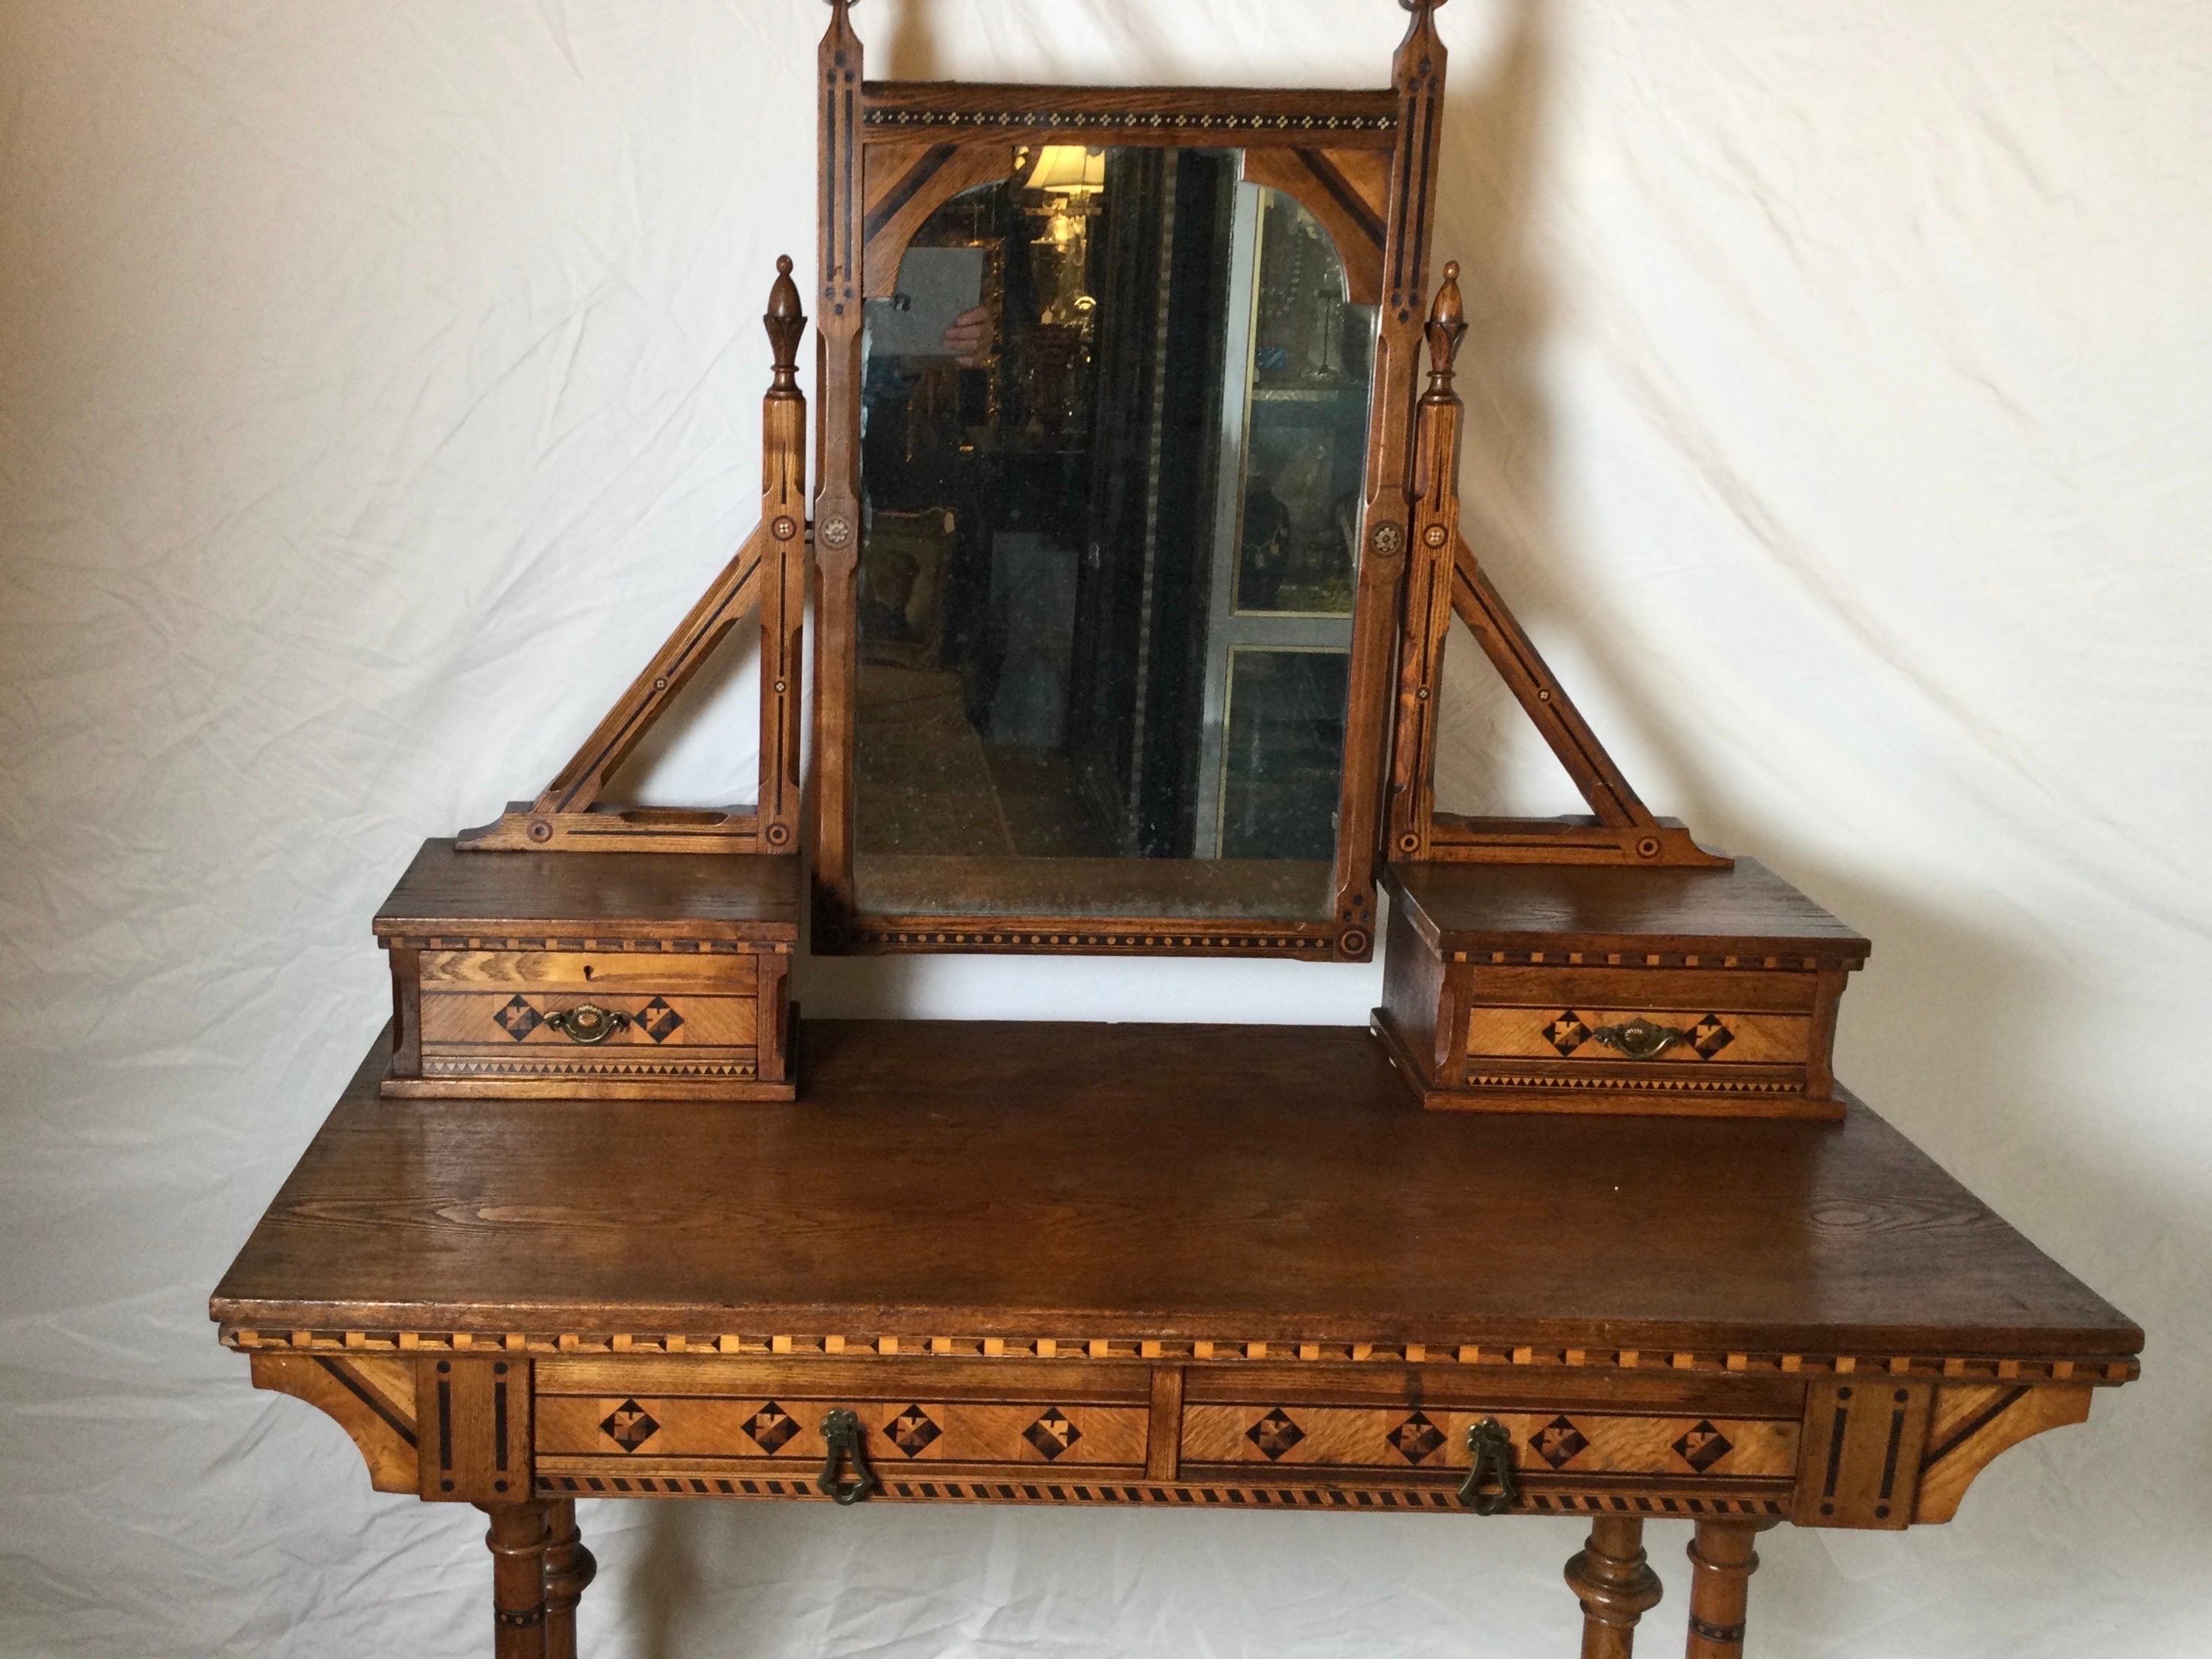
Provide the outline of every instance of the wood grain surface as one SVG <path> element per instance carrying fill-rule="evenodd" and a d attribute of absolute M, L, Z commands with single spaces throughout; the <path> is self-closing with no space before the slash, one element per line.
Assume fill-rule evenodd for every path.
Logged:
<path fill-rule="evenodd" d="M 1757 860 L 1741 857 L 1731 867 L 1704 869 L 1510 865 L 1481 868 L 1437 864 L 1393 864 L 1388 881 L 1424 939 L 1446 951 L 1545 950 L 1563 963 L 1568 951 L 1695 951 L 1702 943 L 1725 941 L 1732 951 L 1862 962 L 1872 950 L 1866 939 Z"/>
<path fill-rule="evenodd" d="M 1298 1358 L 1303 1343 L 1549 1344 L 1587 1349 L 2020 1358 L 2056 1354 L 2131 1376 L 2142 1333 L 1856 1102 L 1839 1124 L 1464 1117 L 1419 1112 L 1367 1033 L 1332 1028 L 824 1022 L 801 1030 L 802 1101 L 723 1114 L 662 1103 L 378 1100 L 380 1039 L 213 1297 L 215 1318 L 251 1329 L 481 1332 L 867 1332 L 927 1352 L 952 1335 L 1088 1341 L 1193 1338 Z"/>
<path fill-rule="evenodd" d="M 657 929 L 689 939 L 795 941 L 799 906 L 798 864 L 795 855 L 704 854 L 674 860 L 646 854 L 606 853 L 586 858 L 544 858 L 525 854 L 461 854 L 450 838 L 427 841 L 377 915 L 374 926 L 379 938 L 479 933 L 529 921 L 546 933 L 617 939 Z"/>

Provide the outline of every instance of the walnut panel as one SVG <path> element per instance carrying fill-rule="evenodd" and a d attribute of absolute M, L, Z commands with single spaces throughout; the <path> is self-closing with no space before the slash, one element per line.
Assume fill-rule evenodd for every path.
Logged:
<path fill-rule="evenodd" d="M 1200 1403 L 1186 1407 L 1182 1451 L 1186 1463 L 1404 1471 L 1464 1469 L 1469 1466 L 1468 1430 L 1488 1417 L 1504 1425 L 1513 1441 L 1516 1468 L 1540 1474 L 1787 1479 L 1796 1470 L 1799 1427 L 1795 1421 L 1729 1417 L 1624 1415 L 1583 1410 L 1516 1412 Z"/>
<path fill-rule="evenodd" d="M 1813 973 L 1717 969 L 1501 966 L 1481 964 L 1471 969 L 1472 994 L 1483 1003 L 1502 1006 L 1566 1007 L 1638 1007 L 1702 1014 L 1709 1011 L 1757 1012 L 1812 1012 L 1819 1002 L 1819 975 Z"/>
<path fill-rule="evenodd" d="M 1935 1389 L 1929 1383 L 1875 1377 L 1820 1380 L 1808 1390 L 1802 1426 L 1807 1454 L 1798 1476 L 1794 1518 L 1798 1525 L 1903 1530 L 1912 1518 L 1924 1448 L 1928 1443 Z"/>
<path fill-rule="evenodd" d="M 420 954 L 419 974 L 424 987 L 447 989 L 483 988 L 580 993 L 640 991 L 648 995 L 678 991 L 740 995 L 757 990 L 758 963 L 751 955 L 696 954 L 653 951 L 627 952 L 425 951 Z"/>
<path fill-rule="evenodd" d="M 532 1362 L 525 1358 L 455 1357 L 418 1363 L 416 1368 L 416 1426 L 419 1455 L 419 1495 L 426 1500 L 490 1503 L 515 1500 L 532 1491 Z"/>
<path fill-rule="evenodd" d="M 1660 1009 L 1566 1007 L 1553 1004 L 1532 1006 L 1479 1006 L 1469 1012 L 1467 1024 L 1468 1054 L 1479 1064 L 1483 1058 L 1623 1062 L 1632 1059 L 1595 1038 L 1596 1030 L 1640 1020 L 1685 1033 L 1690 1040 L 1676 1042 L 1652 1059 L 1652 1062 L 1691 1066 L 1803 1063 L 1810 1052 L 1811 1021 L 1808 1017 L 1768 1013 L 1706 1012 L 1695 1018 Z"/>

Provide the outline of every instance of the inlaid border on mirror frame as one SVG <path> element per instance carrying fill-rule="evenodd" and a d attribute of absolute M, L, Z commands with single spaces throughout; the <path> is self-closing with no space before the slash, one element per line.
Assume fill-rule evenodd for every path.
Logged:
<path fill-rule="evenodd" d="M 1040 87 L 1018 84 L 869 82 L 847 0 L 836 0 L 819 55 L 818 477 L 813 532 L 817 611 L 811 836 L 815 951 L 830 956 L 957 951 L 1265 956 L 1364 963 L 1374 951 L 1376 890 L 1412 502 L 1412 446 L 1447 56 L 1426 0 L 1414 4 L 1388 88 L 1368 90 Z M 1291 194 L 1316 213 L 1349 255 L 1381 204 L 1379 281 L 1354 280 L 1381 307 L 1375 358 L 1330 917 L 887 916 L 860 910 L 854 873 L 863 301 L 896 276 L 896 256 L 934 207 L 964 189 L 1011 175 L 1012 145 L 1054 143 L 1237 148 L 1263 158 L 1245 176 Z M 870 152 L 882 152 L 871 191 Z"/>

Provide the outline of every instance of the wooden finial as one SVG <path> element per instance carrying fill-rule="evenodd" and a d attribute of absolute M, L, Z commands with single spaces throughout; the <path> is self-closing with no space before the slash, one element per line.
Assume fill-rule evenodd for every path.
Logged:
<path fill-rule="evenodd" d="M 1446 263 L 1443 283 L 1438 292 L 1425 330 L 1431 357 L 1431 381 L 1425 399 L 1442 401 L 1454 395 L 1451 389 L 1456 352 L 1468 328 L 1458 283 L 1460 266 L 1456 261 Z"/>
<path fill-rule="evenodd" d="M 777 258 L 778 273 L 763 319 L 775 358 L 774 391 L 795 390 L 798 351 L 807 322 L 798 289 L 791 277 L 794 264 L 788 255 Z"/>

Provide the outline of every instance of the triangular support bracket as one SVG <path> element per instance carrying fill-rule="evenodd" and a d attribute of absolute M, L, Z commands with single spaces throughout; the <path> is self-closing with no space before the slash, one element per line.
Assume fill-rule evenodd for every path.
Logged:
<path fill-rule="evenodd" d="M 1408 861 L 1727 867 L 1732 860 L 1702 849 L 1679 820 L 1656 817 L 1646 806 L 1585 721 L 1459 532 L 1458 474 L 1464 409 L 1453 383 L 1455 353 L 1467 331 L 1455 264 L 1449 264 L 1428 322 L 1431 382 L 1417 409 L 1413 530 L 1387 832 L 1389 858 Z M 1590 807 L 1589 816 L 1547 819 L 1479 818 L 1436 811 L 1434 778 L 1441 669 L 1452 616 L 1465 623 L 1505 684 Z"/>
<path fill-rule="evenodd" d="M 806 404 L 796 380 L 797 353 L 806 324 L 789 258 L 781 258 L 764 321 L 775 355 L 774 380 L 763 402 L 762 519 L 727 566 L 584 744 L 534 801 L 514 802 L 498 821 L 460 836 L 459 847 L 471 851 L 787 854 L 797 850 L 800 806 L 800 668 L 808 534 L 805 511 Z M 756 805 L 720 809 L 621 806 L 600 801 L 607 784 L 732 628 L 754 613 L 760 618 L 759 788 Z"/>

